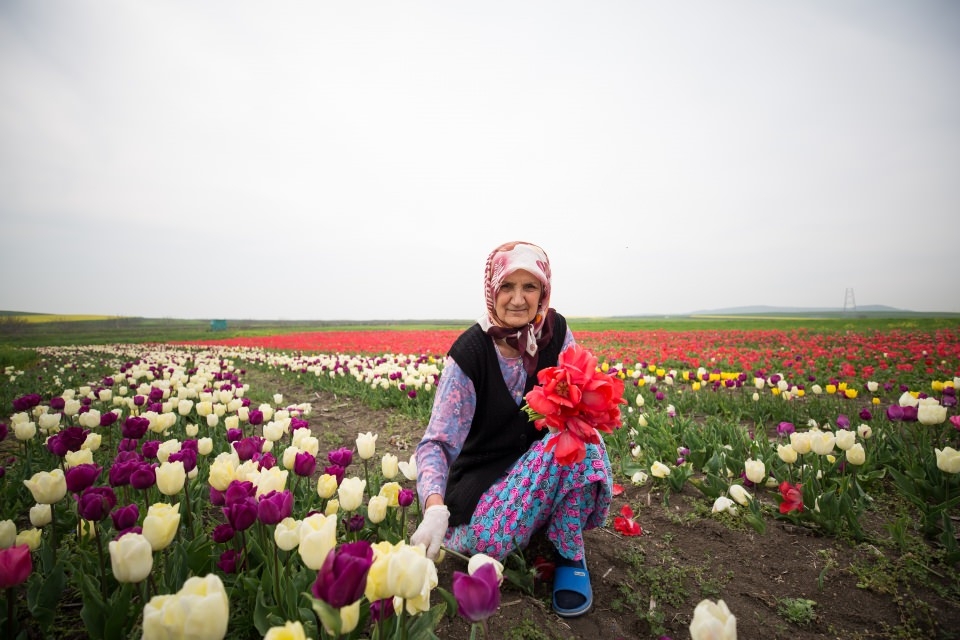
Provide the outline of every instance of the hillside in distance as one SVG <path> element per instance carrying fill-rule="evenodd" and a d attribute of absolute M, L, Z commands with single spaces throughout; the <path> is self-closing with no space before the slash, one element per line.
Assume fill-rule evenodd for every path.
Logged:
<path fill-rule="evenodd" d="M 840 307 L 783 307 L 763 305 L 744 306 L 692 311 L 687 315 L 747 315 L 770 314 L 793 314 L 804 315 L 818 313 L 843 313 L 844 309 Z M 912 311 L 885 305 L 860 305 L 847 313 L 912 313 Z"/>

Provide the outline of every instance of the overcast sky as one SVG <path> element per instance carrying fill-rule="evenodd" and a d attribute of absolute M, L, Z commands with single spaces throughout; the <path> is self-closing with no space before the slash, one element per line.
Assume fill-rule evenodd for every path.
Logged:
<path fill-rule="evenodd" d="M 568 316 L 664 314 L 746 305 L 842 308 L 849 287 L 858 305 L 881 304 L 921 311 L 960 311 L 960 2 L 877 0 L 601 2 L 265 2 L 0 0 L 0 309 L 63 314 L 80 313 L 184 318 L 341 319 L 466 319 L 482 314 L 482 271 L 488 251 L 504 241 L 523 239 L 543 245 L 554 265 L 553 306 Z"/>

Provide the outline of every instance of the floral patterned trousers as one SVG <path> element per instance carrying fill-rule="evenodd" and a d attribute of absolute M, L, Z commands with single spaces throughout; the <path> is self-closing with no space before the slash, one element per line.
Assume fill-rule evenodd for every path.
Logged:
<path fill-rule="evenodd" d="M 597 445 L 587 444 L 585 459 L 570 466 L 561 466 L 555 462 L 553 451 L 544 451 L 544 445 L 556 434 L 550 434 L 534 444 L 514 465 L 511 469 L 484 493 L 468 523 L 448 529 L 444 545 L 454 551 L 467 555 L 483 553 L 501 561 L 516 548 L 524 549 L 534 534 L 541 529 L 563 557 L 576 561 L 584 557 L 583 531 L 604 525 L 612 499 L 612 470 L 603 442 Z"/>

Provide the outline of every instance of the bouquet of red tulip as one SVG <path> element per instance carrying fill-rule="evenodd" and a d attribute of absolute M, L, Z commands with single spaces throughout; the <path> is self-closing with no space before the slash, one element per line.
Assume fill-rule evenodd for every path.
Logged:
<path fill-rule="evenodd" d="M 598 359 L 589 351 L 576 344 L 560 354 L 557 366 L 542 369 L 537 375 L 539 384 L 526 394 L 524 409 L 539 429 L 547 428 L 559 433 L 559 437 L 549 440 L 546 450 L 555 450 L 555 458 L 561 465 L 572 465 L 584 459 L 586 443 L 598 444 L 601 440 L 598 432 L 611 433 L 622 425 L 619 405 L 627 403 L 623 397 L 624 385 L 620 377 L 601 372 L 597 366 Z"/>

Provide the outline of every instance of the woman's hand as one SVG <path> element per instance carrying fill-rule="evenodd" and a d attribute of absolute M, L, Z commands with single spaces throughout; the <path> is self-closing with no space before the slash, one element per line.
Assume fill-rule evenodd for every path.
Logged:
<path fill-rule="evenodd" d="M 423 519 L 419 526 L 410 539 L 411 545 L 424 544 L 426 548 L 426 554 L 431 560 L 435 560 L 439 552 L 448 527 L 450 513 L 445 504 L 434 504 L 425 510 Z"/>

